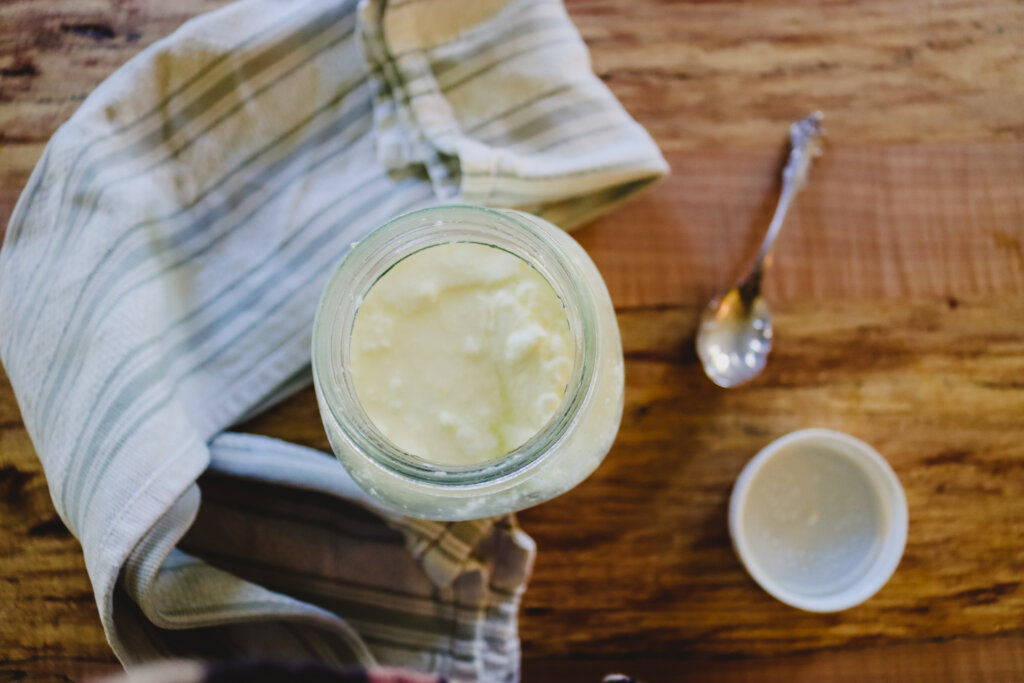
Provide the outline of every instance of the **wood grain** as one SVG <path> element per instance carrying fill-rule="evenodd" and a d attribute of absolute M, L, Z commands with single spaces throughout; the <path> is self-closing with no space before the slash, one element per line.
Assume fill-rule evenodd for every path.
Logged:
<path fill-rule="evenodd" d="M 812 169 L 812 179 L 795 204 L 773 253 L 774 267 L 766 281 L 766 295 L 778 306 L 800 301 L 862 300 L 1024 294 L 1024 142 L 896 145 L 843 147 L 830 138 L 825 154 Z M 667 154 L 673 174 L 628 207 L 582 229 L 577 236 L 597 262 L 619 307 L 671 304 L 700 305 L 735 278 L 755 252 L 774 209 L 778 171 L 783 145 L 776 148 L 684 151 Z"/>
<path fill-rule="evenodd" d="M 810 654 L 767 658 L 727 659 L 654 659 L 610 660 L 577 659 L 561 660 L 528 660 L 524 662 L 523 681 L 599 681 L 609 672 L 624 672 L 648 683 L 664 681 L 685 681 L 689 683 L 817 683 L 821 681 L 840 683 L 927 681 L 931 683 L 950 681 L 1017 681 L 1024 664 L 1024 637 L 966 639 L 937 643 L 919 643 L 904 645 L 818 652 Z"/>
<path fill-rule="evenodd" d="M 674 173 L 639 200 L 577 233 L 604 273 L 617 306 L 627 354 L 627 408 L 620 437 L 605 466 L 567 496 L 520 515 L 541 549 L 522 617 L 526 680 L 594 680 L 616 667 L 653 680 L 927 680 L 1011 680 L 1024 678 L 1024 326 L 1024 4 L 1010 0 L 855 0 L 766 2 L 571 0 L 568 7 L 590 46 L 596 71 L 665 149 Z M 727 543 L 725 505 L 732 482 L 746 460 L 776 435 L 807 426 L 831 426 L 864 438 L 888 457 L 906 488 L 912 521 L 906 553 L 890 584 L 866 604 L 836 615 L 807 615 L 772 601 L 744 574 Z M 12 0 L 0 7 L 0 231 L 48 137 L 109 72 L 191 16 L 223 4 L 220 0 L 77 0 Z M 114 660 L 103 638 L 79 547 L 57 519 L 6 377 L 0 374 L 0 679 L 60 680 L 108 670 Z M 767 287 L 777 313 L 777 346 L 765 375 L 744 390 L 719 391 L 701 377 L 690 340 L 699 306 L 741 268 L 771 213 L 786 123 L 816 106 L 827 111 L 828 145 L 780 240 Z M 305 392 L 245 427 L 316 447 L 327 448 L 311 393 Z"/>
<path fill-rule="evenodd" d="M 895 2 L 884 0 L 798 0 L 787 2 L 728 1 L 631 3 L 620 0 L 571 0 L 567 4 L 592 50 L 595 69 L 611 86 L 628 110 L 640 118 L 664 147 L 671 150 L 724 146 L 758 146 L 781 135 L 779 131 L 808 109 L 819 108 L 829 113 L 829 134 L 846 144 L 1001 141 L 1021 140 L 1024 130 L 1020 107 L 1024 65 L 1020 57 L 1024 36 L 1024 5 L 1000 0 L 951 0 Z"/>

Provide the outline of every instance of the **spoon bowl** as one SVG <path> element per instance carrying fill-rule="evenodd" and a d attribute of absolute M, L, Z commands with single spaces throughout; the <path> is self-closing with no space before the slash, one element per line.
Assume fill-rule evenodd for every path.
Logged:
<path fill-rule="evenodd" d="M 735 287 L 720 298 L 714 299 L 702 314 L 697 336 L 697 352 L 707 375 L 716 385 L 725 388 L 735 387 L 754 378 L 763 370 L 772 346 L 772 316 L 767 303 L 759 296 L 747 306 L 743 301 L 739 289 Z"/>

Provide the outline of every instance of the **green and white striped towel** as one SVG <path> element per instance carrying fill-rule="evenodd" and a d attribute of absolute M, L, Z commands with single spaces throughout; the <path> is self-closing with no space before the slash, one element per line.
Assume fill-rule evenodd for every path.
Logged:
<path fill-rule="evenodd" d="M 597 214 L 667 171 L 656 146 L 591 72 L 586 47 L 557 0 L 407 0 L 401 1 L 245 0 L 192 21 L 138 55 L 101 85 L 52 139 L 15 209 L 0 256 L 0 352 L 61 517 L 81 542 L 104 628 L 116 653 L 127 665 L 163 656 L 274 656 L 399 665 L 467 679 L 504 680 L 518 677 L 517 605 L 532 561 L 533 543 L 509 518 L 450 524 L 401 519 L 376 509 L 333 459 L 313 450 L 225 429 L 309 382 L 310 329 L 320 289 L 349 244 L 396 214 L 445 200 L 524 208 L 569 228 Z"/>

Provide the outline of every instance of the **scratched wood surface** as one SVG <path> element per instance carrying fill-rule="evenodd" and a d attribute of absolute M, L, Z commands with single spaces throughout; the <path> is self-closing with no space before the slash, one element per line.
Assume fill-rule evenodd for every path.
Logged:
<path fill-rule="evenodd" d="M 650 680 L 1019 680 L 1024 678 L 1024 137 L 1024 5 L 1012 0 L 935 1 L 742 2 L 570 1 L 569 7 L 592 51 L 594 68 L 665 149 L 674 174 L 637 201 L 577 233 L 607 278 L 617 307 L 627 355 L 626 413 L 618 442 L 601 470 L 573 492 L 519 516 L 541 549 L 521 617 L 526 680 L 596 680 L 610 669 L 632 671 Z M 889 585 L 864 605 L 836 615 L 807 615 L 774 602 L 748 579 L 729 548 L 724 515 L 730 485 L 746 460 L 775 436 L 810 425 L 832 427 L 862 437 L 887 456 L 906 487 L 911 519 L 906 555 Z M 188 18 L 221 2 L 133 0 L 7 0 L 0 8 L 0 226 L 6 219 L 48 137 L 105 75 Z M 78 545 L 57 520 L 10 387 L 0 374 L 0 679 L 63 680 L 112 667 Z M 777 312 L 777 346 L 765 375 L 747 388 L 723 392 L 704 381 L 690 346 L 699 305 L 738 271 L 771 213 L 786 124 L 813 107 L 827 111 L 829 144 L 779 241 L 767 288 Z M 306 391 L 246 428 L 326 448 L 312 395 Z"/>

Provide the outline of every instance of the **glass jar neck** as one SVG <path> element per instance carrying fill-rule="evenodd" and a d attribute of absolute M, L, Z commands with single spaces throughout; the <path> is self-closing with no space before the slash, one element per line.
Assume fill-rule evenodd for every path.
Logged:
<path fill-rule="evenodd" d="M 320 304 L 314 329 L 313 365 L 317 383 L 330 409 L 330 419 L 334 420 L 352 446 L 373 463 L 403 477 L 422 483 L 463 487 L 491 485 L 505 479 L 518 478 L 541 463 L 573 427 L 591 391 L 597 358 L 596 303 L 568 255 L 527 214 L 458 205 L 423 209 L 399 217 L 382 226 L 353 247 L 330 279 Z M 350 346 L 353 324 L 364 297 L 377 280 L 402 259 L 430 246 L 459 242 L 478 243 L 502 249 L 524 260 L 547 280 L 563 304 L 574 344 L 573 365 L 563 399 L 553 417 L 533 437 L 506 455 L 471 465 L 441 465 L 401 450 L 387 439 L 367 415 L 358 399 L 350 371 Z"/>

